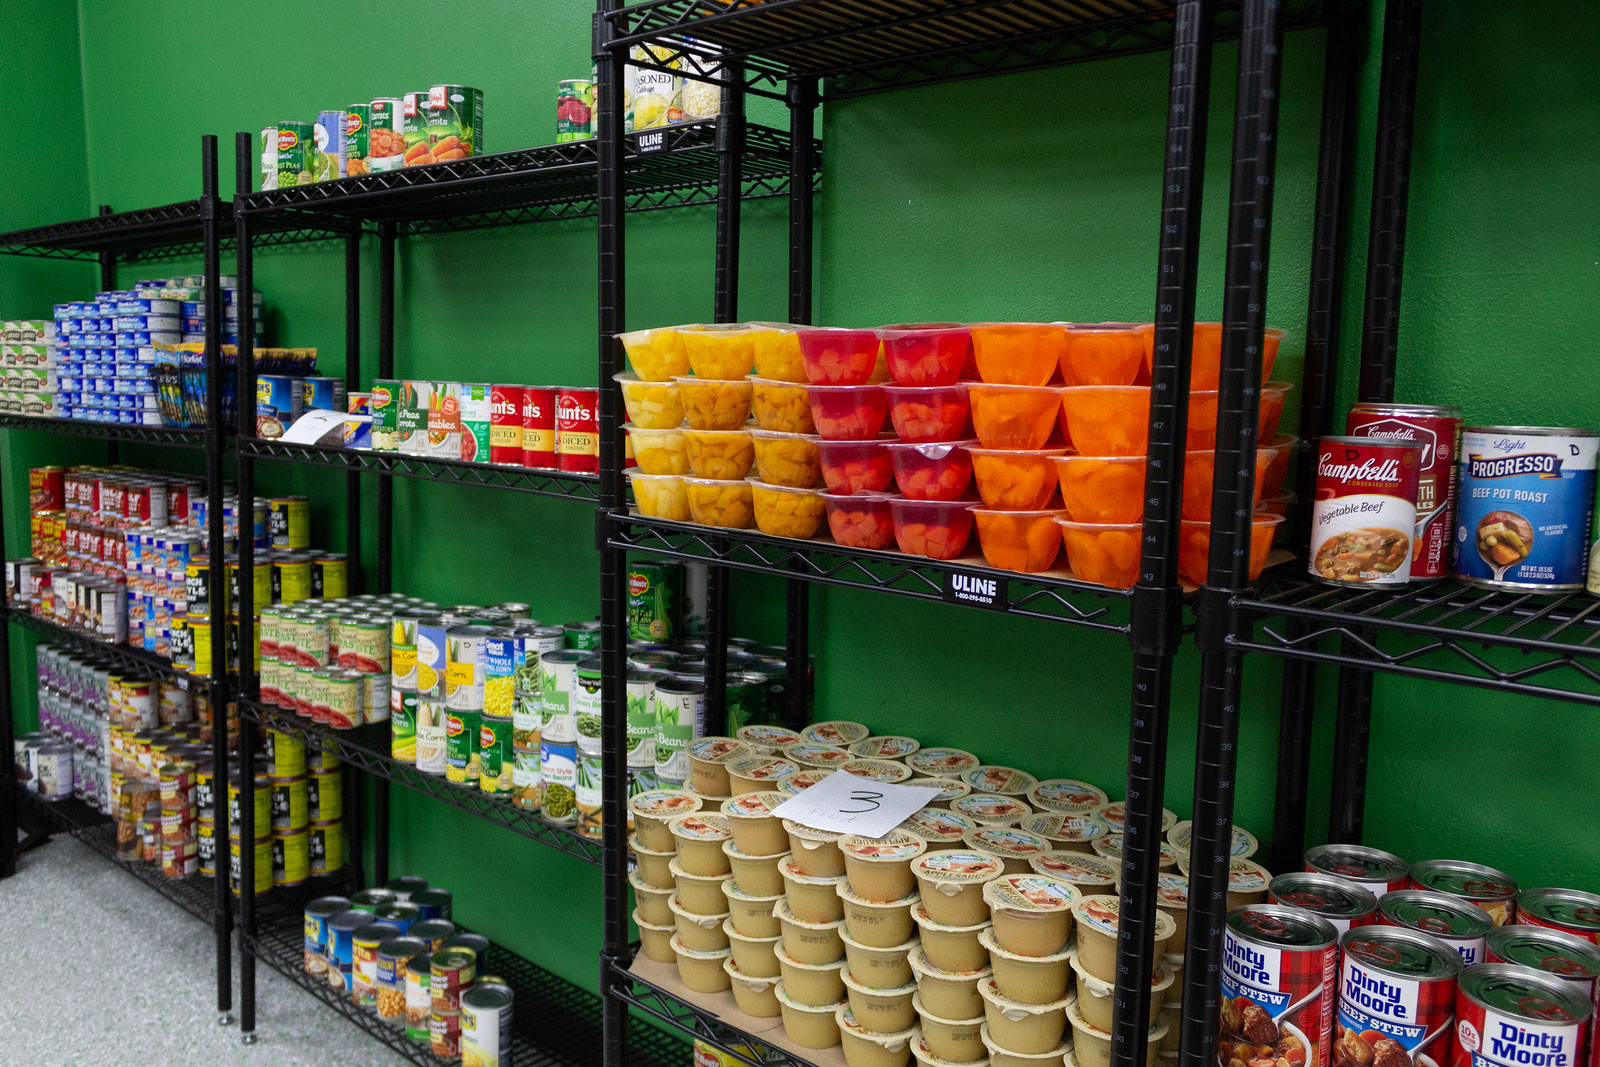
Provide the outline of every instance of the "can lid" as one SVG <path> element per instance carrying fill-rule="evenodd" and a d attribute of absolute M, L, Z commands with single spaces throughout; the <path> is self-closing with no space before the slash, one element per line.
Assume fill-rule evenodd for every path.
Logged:
<path fill-rule="evenodd" d="M 1519 911 L 1546 922 L 1585 931 L 1600 932 L 1600 895 L 1578 890 L 1559 888 L 1535 888 L 1521 891 L 1516 898 Z"/>
<path fill-rule="evenodd" d="M 1378 849 L 1352 844 L 1326 844 L 1308 849 L 1305 856 L 1307 865 L 1315 871 L 1363 882 L 1392 882 L 1405 877 L 1410 866 L 1398 856 Z"/>
<path fill-rule="evenodd" d="M 1448 860 L 1431 860 L 1414 864 L 1409 875 L 1421 887 L 1476 901 L 1497 901 L 1510 899 L 1516 894 L 1517 884 L 1511 876 L 1488 866 L 1464 861 Z"/>
<path fill-rule="evenodd" d="M 1372 914 L 1377 908 L 1377 897 L 1359 884 L 1333 876 L 1312 872 L 1288 872 L 1273 877 L 1268 887 L 1270 901 L 1300 908 L 1327 917 L 1352 918 Z"/>
<path fill-rule="evenodd" d="M 353 936 L 357 940 L 366 942 L 379 943 L 401 935 L 400 929 L 392 923 L 368 921 L 368 923 L 356 929 Z"/>
<path fill-rule="evenodd" d="M 1462 993 L 1483 1006 L 1515 1018 L 1544 1023 L 1580 1022 L 1588 1018 L 1592 1010 L 1589 996 L 1574 985 L 1516 964 L 1479 964 L 1466 969 L 1460 977 L 1459 988 Z"/>
<path fill-rule="evenodd" d="M 409 936 L 402 936 L 382 941 L 377 948 L 380 956 L 413 958 L 427 950 L 427 944 L 420 939 Z"/>
<path fill-rule="evenodd" d="M 432 953 L 432 971 L 439 971 L 460 970 L 476 964 L 476 954 L 466 948 L 445 948 Z"/>
<path fill-rule="evenodd" d="M 350 902 L 347 898 L 340 896 L 325 896 L 309 902 L 305 907 L 305 912 L 308 917 L 330 918 L 341 912 L 348 910 Z"/>
<path fill-rule="evenodd" d="M 413 975 L 420 979 L 431 976 L 431 965 L 434 954 L 425 952 L 410 959 L 405 966 L 409 975 Z"/>
<path fill-rule="evenodd" d="M 1386 918 L 1397 924 L 1447 939 L 1483 938 L 1494 925 L 1489 915 L 1474 905 L 1457 897 L 1429 890 L 1402 890 L 1386 894 L 1379 902 L 1379 911 Z"/>
<path fill-rule="evenodd" d="M 1492 960 L 1502 960 L 1553 974 L 1563 979 L 1591 981 L 1600 975 L 1600 947 L 1577 935 L 1546 927 L 1512 925 L 1494 928 L 1486 937 L 1486 948 Z"/>
<path fill-rule="evenodd" d="M 1255 944 L 1304 948 L 1315 948 L 1334 945 L 1339 937 L 1338 931 L 1328 920 L 1302 909 L 1277 905 L 1254 905 L 1236 907 L 1227 915 L 1226 926 L 1235 937 Z"/>
<path fill-rule="evenodd" d="M 462 1008 L 476 1011 L 505 1009 L 511 1007 L 513 1000 L 512 989 L 504 985 L 479 983 L 462 993 L 461 998 Z"/>
<path fill-rule="evenodd" d="M 1451 977 L 1459 974 L 1463 966 L 1460 956 L 1451 946 L 1428 934 L 1402 927 L 1369 925 L 1350 929 L 1341 940 L 1341 947 L 1345 955 L 1347 973 L 1350 966 L 1357 964 L 1363 969 L 1384 974 L 1429 979 Z"/>

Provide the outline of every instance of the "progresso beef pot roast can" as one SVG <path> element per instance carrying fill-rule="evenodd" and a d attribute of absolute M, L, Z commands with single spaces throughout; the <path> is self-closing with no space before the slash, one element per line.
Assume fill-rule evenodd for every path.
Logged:
<path fill-rule="evenodd" d="M 1328 436 L 1320 439 L 1308 571 L 1315 580 L 1338 586 L 1358 585 L 1381 588 L 1409 583 L 1417 514 L 1418 480 L 1424 452 L 1421 444 L 1366 437 Z"/>
<path fill-rule="evenodd" d="M 1305 868 L 1307 872 L 1330 875 L 1366 888 L 1381 900 L 1389 892 L 1406 888 L 1408 883 L 1409 865 L 1398 856 L 1375 848 L 1352 844 L 1328 844 L 1311 847 L 1305 854 Z"/>
<path fill-rule="evenodd" d="M 1600 948 L 1575 935 L 1552 929 L 1517 925 L 1492 930 L 1486 941 L 1487 962 L 1516 964 L 1547 973 L 1570 984 L 1588 997 L 1595 1011 L 1600 1012 Z M 1595 1041 L 1595 1018 L 1592 1014 L 1583 1032 L 1584 1061 L 1591 1067 L 1600 1064 L 1600 1044 Z"/>
<path fill-rule="evenodd" d="M 1319 1066 L 1329 1064 L 1334 1011 L 1337 998 L 1338 932 L 1326 919 L 1296 907 L 1255 904 L 1231 909 L 1225 923 L 1217 1063 L 1224 1067 L 1236 1060 L 1245 1063 L 1268 1060 Z"/>
<path fill-rule="evenodd" d="M 1411 443 L 1422 445 L 1416 502 L 1416 520 L 1410 577 L 1412 581 L 1431 581 L 1447 577 L 1450 573 L 1462 422 L 1462 413 L 1459 407 L 1384 403 L 1358 403 L 1347 414 L 1346 433 L 1350 436 Z"/>
<path fill-rule="evenodd" d="M 1583 1029 L 1593 1010 L 1583 992 L 1557 978 L 1515 964 L 1484 964 L 1467 968 L 1459 979 L 1456 1010 L 1456 1037 L 1452 1067 L 1578 1067 Z"/>
<path fill-rule="evenodd" d="M 1457 993 L 1457 980 L 1464 967 L 1452 947 L 1424 933 L 1397 927 L 1375 926 L 1350 931 L 1341 939 L 1342 963 L 1331 1067 L 1425 1067 L 1448 1060 Z"/>
<path fill-rule="evenodd" d="M 1477 906 L 1456 896 L 1428 890 L 1407 889 L 1389 893 L 1379 903 L 1378 924 L 1403 927 L 1429 934 L 1453 947 L 1467 967 L 1484 961 L 1485 937 L 1494 925 L 1491 917 Z"/>

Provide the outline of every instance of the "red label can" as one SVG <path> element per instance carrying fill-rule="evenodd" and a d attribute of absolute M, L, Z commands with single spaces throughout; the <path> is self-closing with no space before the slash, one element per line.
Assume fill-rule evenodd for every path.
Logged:
<path fill-rule="evenodd" d="M 597 413 L 598 389 L 563 387 L 558 390 L 556 420 L 556 440 L 557 466 L 561 471 L 598 473 L 599 438 Z"/>
<path fill-rule="evenodd" d="M 1398 586 L 1408 583 L 1417 515 L 1417 490 L 1422 448 L 1419 444 L 1383 441 L 1365 437 L 1330 437 L 1320 439 L 1308 569 L 1313 578 L 1331 585 Z"/>
<path fill-rule="evenodd" d="M 557 464 L 556 449 L 556 421 L 557 391 L 555 387 L 524 386 L 522 390 L 522 448 L 523 452 L 522 465 L 528 467 L 555 468 Z"/>
<path fill-rule="evenodd" d="M 1570 984 L 1588 997 L 1594 1010 L 1600 1013 L 1600 952 L 1600 948 L 1575 935 L 1552 929 L 1521 925 L 1512 925 L 1494 930 L 1487 937 L 1486 956 L 1489 963 L 1511 963 L 1541 971 Z M 1592 1067 L 1600 1062 L 1600 1044 L 1595 1039 L 1595 1016 L 1591 1015 L 1583 1034 L 1583 1060 Z"/>
<path fill-rule="evenodd" d="M 1453 947 L 1467 967 L 1483 962 L 1487 934 L 1493 927 L 1493 921 L 1487 913 L 1469 902 L 1448 894 L 1427 890 L 1408 889 L 1387 894 L 1379 903 L 1378 924 L 1403 927 L 1429 934 Z"/>
<path fill-rule="evenodd" d="M 523 426 L 523 411 L 524 389 L 521 385 L 493 385 L 491 391 L 490 462 L 502 464 L 522 465 L 524 433 Z"/>
<path fill-rule="evenodd" d="M 123 517 L 134 524 L 152 523 L 159 526 L 167 525 L 169 519 L 168 504 L 168 487 L 163 483 L 140 483 L 127 487 L 124 498 Z"/>
<path fill-rule="evenodd" d="M 1246 905 L 1230 910 L 1225 922 L 1221 987 L 1221 1027 L 1217 1043 L 1217 1063 L 1223 1067 L 1236 1060 L 1245 1063 L 1274 1060 L 1324 1067 L 1330 1063 L 1339 955 L 1337 930 L 1325 919 L 1302 909 L 1279 905 Z"/>
<path fill-rule="evenodd" d="M 110 519 L 124 517 L 126 485 L 118 479 L 107 476 L 98 479 L 97 505 L 93 512 L 102 522 Z"/>
<path fill-rule="evenodd" d="M 1456 1040 L 1451 1067 L 1575 1067 L 1579 1064 L 1583 1029 L 1593 1010 L 1588 1000 L 1576 986 L 1516 964 L 1485 964 L 1467 969 L 1459 979 L 1456 1009 Z"/>
<path fill-rule="evenodd" d="M 61 466 L 46 466 L 29 469 L 30 508 L 35 511 L 50 510 L 58 510 L 64 508 L 65 486 L 65 468 Z"/>
<path fill-rule="evenodd" d="M 1412 580 L 1437 580 L 1449 575 L 1463 418 L 1460 408 L 1449 406 L 1364 403 L 1353 406 L 1347 417 L 1346 433 L 1350 436 L 1418 444 L 1423 448 L 1419 463 L 1414 542 L 1410 575 Z"/>
<path fill-rule="evenodd" d="M 1377 897 L 1361 885 L 1334 876 L 1316 873 L 1290 871 L 1273 877 L 1268 886 L 1268 903 L 1293 906 L 1315 913 L 1330 922 L 1341 935 L 1352 928 L 1370 925 L 1376 922 Z"/>
<path fill-rule="evenodd" d="M 1380 899 L 1387 893 L 1406 888 L 1408 883 L 1409 865 L 1397 855 L 1366 846 L 1351 844 L 1329 844 L 1311 847 L 1305 854 L 1305 871 L 1329 875 L 1358 884 Z"/>
<path fill-rule="evenodd" d="M 1574 934 L 1592 943 L 1600 944 L 1600 895 L 1579 890 L 1555 888 L 1537 888 L 1520 891 L 1516 899 L 1516 924 L 1559 930 Z"/>
<path fill-rule="evenodd" d="M 1333 1067 L 1363 1067 L 1367 1065 L 1408 1063 L 1415 1067 L 1429 1062 L 1438 1063 L 1448 1060 L 1459 975 L 1464 967 L 1452 947 L 1426 934 L 1396 927 L 1376 926 L 1350 932 L 1340 941 L 1343 952 Z"/>

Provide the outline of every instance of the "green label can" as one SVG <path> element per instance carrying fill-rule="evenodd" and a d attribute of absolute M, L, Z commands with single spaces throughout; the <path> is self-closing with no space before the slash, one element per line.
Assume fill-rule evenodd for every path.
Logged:
<path fill-rule="evenodd" d="M 702 683 L 675 678 L 657 683 L 655 695 L 655 772 L 663 788 L 678 788 L 689 778 L 688 745 L 704 731 L 705 688 Z"/>
<path fill-rule="evenodd" d="M 572 695 L 576 685 L 577 666 L 579 662 L 591 658 L 587 652 L 561 651 L 542 656 L 541 700 L 542 708 L 541 739 L 574 745 L 576 741 L 575 711 L 572 706 Z"/>
<path fill-rule="evenodd" d="M 369 139 L 369 167 L 372 172 L 382 172 L 401 168 L 405 149 L 403 117 L 403 101 L 399 98 L 375 98 L 370 102 L 371 122 L 371 133 Z"/>
<path fill-rule="evenodd" d="M 408 763 L 415 763 L 417 753 L 417 726 L 416 721 L 418 696 L 416 692 L 394 689 L 392 693 L 390 704 L 391 742 L 391 755 L 395 760 Z"/>
<path fill-rule="evenodd" d="M 600 650 L 600 623 L 595 620 L 587 620 L 563 625 L 565 649 L 590 652 Z"/>
<path fill-rule="evenodd" d="M 600 752 L 603 674 L 602 661 L 597 655 L 581 661 L 577 666 L 571 701 L 578 747 L 581 753 L 596 755 Z"/>
<path fill-rule="evenodd" d="M 627 763 L 630 770 L 648 768 L 653 770 L 655 759 L 655 720 L 654 697 L 657 681 L 670 677 L 663 672 L 630 670 L 627 677 Z"/>
<path fill-rule="evenodd" d="M 672 639 L 682 635 L 682 614 L 684 571 L 682 563 L 631 563 L 629 568 L 627 613 L 630 640 L 655 641 Z"/>
<path fill-rule="evenodd" d="M 542 793 L 541 751 L 539 745 L 530 748 L 513 747 L 513 803 L 519 807 L 536 811 L 540 806 Z"/>
<path fill-rule="evenodd" d="M 542 806 L 545 821 L 559 825 L 572 825 L 576 820 L 577 749 L 573 742 L 553 742 L 547 739 L 541 742 L 541 773 L 543 780 Z"/>
<path fill-rule="evenodd" d="M 315 122 L 282 121 L 276 125 L 276 144 L 277 148 L 276 167 L 277 189 L 313 183 L 316 179 L 313 174 L 312 160 L 320 154 L 316 151 Z"/>
<path fill-rule="evenodd" d="M 484 715 L 480 717 L 479 736 L 480 763 L 479 776 L 479 785 L 482 792 L 493 794 L 509 794 L 513 791 L 514 768 L 515 764 L 512 746 L 512 719 Z"/>
<path fill-rule="evenodd" d="M 419 695 L 416 702 L 415 748 L 415 764 L 419 772 L 443 776 L 447 769 L 445 708 L 442 700 Z"/>
<path fill-rule="evenodd" d="M 400 381 L 390 379 L 375 379 L 372 385 L 369 403 L 371 418 L 371 438 L 373 451 L 396 451 L 398 447 L 396 417 L 399 401 Z"/>
<path fill-rule="evenodd" d="M 768 721 L 767 680 L 765 675 L 751 672 L 727 675 L 725 684 L 727 725 L 727 734 L 734 737 L 740 727 Z"/>
<path fill-rule="evenodd" d="M 481 773 L 478 747 L 480 711 L 450 708 L 445 711 L 446 762 L 445 775 L 447 781 L 463 784 L 476 781 Z"/>
<path fill-rule="evenodd" d="M 492 390 L 489 384 L 466 383 L 455 386 L 461 427 L 461 460 L 488 462 L 490 442 L 489 438 L 492 412 Z"/>
<path fill-rule="evenodd" d="M 556 142 L 561 143 L 591 138 L 595 135 L 594 116 L 596 97 L 596 85 L 591 79 L 566 79 L 558 81 L 556 97 Z"/>
<path fill-rule="evenodd" d="M 260 136 L 260 166 L 261 172 L 259 188 L 263 191 L 273 190 L 278 187 L 278 152 L 277 145 L 278 129 L 275 125 L 262 128 Z"/>
<path fill-rule="evenodd" d="M 446 162 L 483 154 L 484 97 L 481 91 L 470 87 L 451 85 L 431 86 L 427 94 L 424 121 L 431 162 Z"/>
<path fill-rule="evenodd" d="M 344 132 L 346 176 L 356 176 L 370 173 L 372 114 L 371 104 L 354 104 L 346 109 Z"/>
<path fill-rule="evenodd" d="M 575 791 L 577 831 L 580 837 L 598 841 L 602 834 L 601 798 L 602 794 L 602 759 L 600 755 L 579 752 Z"/>

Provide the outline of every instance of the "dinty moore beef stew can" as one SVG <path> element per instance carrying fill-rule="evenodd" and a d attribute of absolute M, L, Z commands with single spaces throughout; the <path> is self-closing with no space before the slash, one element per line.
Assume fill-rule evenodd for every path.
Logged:
<path fill-rule="evenodd" d="M 1452 1067 L 1578 1067 L 1583 1028 L 1593 1009 L 1579 988 L 1551 976 L 1515 964 L 1485 964 L 1465 969 L 1458 984 L 1456 1015 L 1456 1039 Z"/>
<path fill-rule="evenodd" d="M 1456 530 L 1455 576 L 1468 584 L 1497 588 L 1555 592 L 1581 590 L 1585 584 L 1600 435 L 1591 430 L 1516 426 L 1469 427 L 1463 432 L 1459 521 Z"/>
<path fill-rule="evenodd" d="M 1385 403 L 1358 403 L 1347 413 L 1346 435 L 1421 445 L 1416 506 L 1416 519 L 1410 576 L 1412 581 L 1430 581 L 1445 578 L 1450 574 L 1460 447 L 1463 420 L 1460 407 Z"/>
<path fill-rule="evenodd" d="M 1217 1062 L 1224 1067 L 1236 1060 L 1243 1063 L 1275 1060 L 1321 1067 L 1329 1064 L 1337 993 L 1338 931 L 1325 919 L 1296 907 L 1256 904 L 1231 909 L 1225 922 Z"/>
<path fill-rule="evenodd" d="M 1342 960 L 1338 1010 L 1331 1067 L 1429 1067 L 1448 1062 L 1458 978 L 1464 967 L 1454 949 L 1425 933 L 1396 927 L 1376 926 L 1352 931 L 1341 940 Z"/>
<path fill-rule="evenodd" d="M 1544 972 L 1565 982 L 1585 995 L 1596 1011 L 1600 1011 L 1600 948 L 1576 935 L 1553 929 L 1522 925 L 1512 925 L 1492 930 L 1486 940 L 1487 962 L 1516 964 Z M 1595 1036 L 1595 1019 L 1592 1014 L 1583 1033 L 1584 1061 L 1590 1067 L 1600 1064 L 1600 1045 Z"/>
<path fill-rule="evenodd" d="M 1417 491 L 1423 448 L 1420 444 L 1361 437 L 1328 436 L 1320 440 L 1308 570 L 1313 579 L 1332 585 L 1383 587 L 1402 586 L 1409 582 L 1417 515 Z"/>

